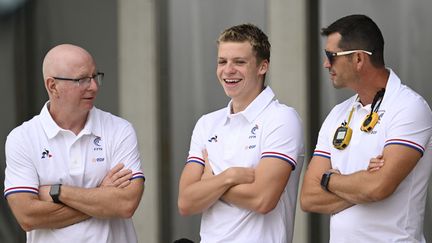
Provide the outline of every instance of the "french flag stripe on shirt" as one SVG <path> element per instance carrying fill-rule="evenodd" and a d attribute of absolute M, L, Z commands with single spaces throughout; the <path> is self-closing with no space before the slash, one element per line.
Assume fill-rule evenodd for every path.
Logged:
<path fill-rule="evenodd" d="M 385 146 L 394 144 L 403 145 L 413 148 L 417 150 L 423 155 L 425 148 L 422 146 L 414 142 L 402 139 L 390 139 L 385 142 Z"/>
<path fill-rule="evenodd" d="M 313 154 L 313 156 L 319 156 L 330 159 L 331 158 L 331 154 L 328 152 L 320 150 L 315 150 Z"/>
<path fill-rule="evenodd" d="M 186 163 L 190 163 L 191 162 L 200 164 L 204 166 L 205 166 L 205 162 L 202 158 L 196 157 L 190 157 L 188 158 Z"/>
<path fill-rule="evenodd" d="M 145 177 L 143 173 L 141 172 L 137 172 L 133 174 L 131 180 L 139 178 L 141 178 L 145 180 Z"/>
<path fill-rule="evenodd" d="M 287 155 L 281 153 L 275 152 L 263 152 L 261 158 L 267 158 L 271 157 L 272 158 L 278 158 L 283 160 L 289 163 L 293 167 L 293 171 L 295 169 L 296 165 L 296 161 Z"/>
<path fill-rule="evenodd" d="M 21 192 L 31 193 L 38 194 L 38 188 L 28 187 L 12 187 L 10 188 L 9 188 L 4 191 L 4 195 L 5 197 L 11 194 Z"/>

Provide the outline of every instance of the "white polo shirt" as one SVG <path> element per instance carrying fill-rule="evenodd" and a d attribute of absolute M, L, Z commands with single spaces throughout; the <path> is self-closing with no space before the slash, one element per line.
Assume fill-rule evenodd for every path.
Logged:
<path fill-rule="evenodd" d="M 383 100 L 378 112 L 380 118 L 378 123 L 370 133 L 360 131 L 361 124 L 366 115 L 370 113 L 371 105 L 364 106 L 356 100 L 356 95 L 334 107 L 322 125 L 319 135 L 314 156 L 321 156 L 331 159 L 332 168 L 338 168 L 342 174 L 350 174 L 360 170 L 366 170 L 371 158 L 381 154 L 385 146 L 395 144 L 407 146 L 420 152 L 422 156 L 415 167 L 401 183 L 393 194 L 382 201 L 355 205 L 336 214 L 331 216 L 330 233 L 330 242 L 352 242 L 354 238 L 356 242 L 425 242 L 423 234 L 423 223 L 428 180 L 432 170 L 432 113 L 427 103 L 422 97 L 406 86 L 401 84 L 400 80 L 393 71 L 389 70 L 390 74 Z M 332 142 L 334 133 L 343 121 L 347 120 L 350 112 L 354 106 L 354 111 L 350 126 L 353 132 L 349 145 L 343 150 L 339 150 L 333 147 Z"/>
<path fill-rule="evenodd" d="M 300 118 L 294 109 L 279 103 L 275 98 L 273 91 L 268 87 L 243 111 L 236 114 L 230 114 L 231 102 L 223 109 L 208 114 L 201 117 L 194 128 L 187 162 L 194 162 L 204 165 L 202 150 L 207 149 L 210 163 L 215 174 L 219 174 L 228 168 L 237 166 L 255 168 L 263 157 L 273 157 L 281 159 L 280 163 L 289 163 L 294 169 L 275 209 L 265 215 L 253 212 L 219 200 L 203 213 L 201 223 L 201 242 L 225 242 L 246 243 L 278 242 L 284 243 L 292 241 L 292 235 L 299 175 L 301 171 L 304 156 L 303 151 L 303 136 Z"/>
<path fill-rule="evenodd" d="M 4 193 L 5 197 L 13 193 L 31 193 L 38 194 L 38 186 L 45 185 L 61 184 L 86 188 L 94 188 L 98 186 L 110 169 L 119 163 L 124 163 L 126 168 L 133 170 L 133 179 L 144 178 L 141 168 L 137 142 L 135 132 L 131 124 L 123 119 L 93 107 L 90 112 L 84 128 L 78 135 L 59 127 L 52 118 L 47 108 L 48 101 L 43 108 L 40 114 L 16 128 L 8 135 L 6 143 L 6 152 L 5 189 Z M 91 218 L 79 223 L 58 229 L 37 229 L 27 233 L 27 242 L 69 242 L 73 243 L 82 242 L 137 242 L 134 226 L 131 219 L 103 219 Z"/>

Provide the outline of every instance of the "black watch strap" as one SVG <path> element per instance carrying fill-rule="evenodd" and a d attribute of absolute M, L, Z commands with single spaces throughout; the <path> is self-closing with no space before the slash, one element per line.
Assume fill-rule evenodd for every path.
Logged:
<path fill-rule="evenodd" d="M 321 182 L 321 187 L 326 191 L 330 192 L 328 188 L 328 186 L 330 179 L 331 175 L 335 172 L 328 171 L 326 172 L 322 175 Z"/>
<path fill-rule="evenodd" d="M 54 203 L 61 203 L 61 201 L 59 199 L 61 189 L 61 185 L 63 184 L 56 184 L 51 186 L 50 191 L 49 193 Z"/>

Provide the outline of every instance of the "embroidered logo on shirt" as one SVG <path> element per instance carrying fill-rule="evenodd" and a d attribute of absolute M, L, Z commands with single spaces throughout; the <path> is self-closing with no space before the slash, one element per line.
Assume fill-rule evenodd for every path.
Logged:
<path fill-rule="evenodd" d="M 253 149 L 257 146 L 255 145 L 246 145 L 245 148 L 245 150 Z"/>
<path fill-rule="evenodd" d="M 215 135 L 209 139 L 208 142 L 217 142 L 217 135 Z"/>
<path fill-rule="evenodd" d="M 101 139 L 100 137 L 96 137 L 93 142 L 96 146 L 102 146 L 100 145 Z"/>
<path fill-rule="evenodd" d="M 101 151 L 103 150 L 101 146 L 101 142 L 102 142 L 101 138 L 97 136 L 93 141 L 93 142 L 96 147 L 94 147 L 94 151 Z"/>
<path fill-rule="evenodd" d="M 257 124 L 255 124 L 255 126 L 251 129 L 250 133 L 251 131 L 251 136 L 250 134 L 249 139 L 253 139 L 256 138 L 256 130 L 260 129 L 259 128 Z"/>
<path fill-rule="evenodd" d="M 104 162 L 104 159 L 106 158 L 93 158 L 92 161 L 93 163 L 98 162 Z"/>
<path fill-rule="evenodd" d="M 41 159 L 48 158 L 52 157 L 52 154 L 50 154 L 49 150 L 45 149 L 44 150 L 42 153 L 42 155 Z"/>

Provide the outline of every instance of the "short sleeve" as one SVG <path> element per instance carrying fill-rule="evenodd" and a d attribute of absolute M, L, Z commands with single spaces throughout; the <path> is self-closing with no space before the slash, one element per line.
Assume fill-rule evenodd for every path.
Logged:
<path fill-rule="evenodd" d="M 13 193 L 24 192 L 29 193 L 38 194 L 39 182 L 37 171 L 34 165 L 31 150 L 32 146 L 25 140 L 26 136 L 21 132 L 20 128 L 16 128 L 8 135 L 5 146 L 6 162 L 4 189 L 4 196 L 6 197 Z"/>
<path fill-rule="evenodd" d="M 407 146 L 416 150 L 423 154 L 427 146 L 432 135 L 432 114 L 430 109 L 426 102 L 421 97 L 417 97 L 413 101 L 408 104 L 406 104 L 389 118 L 389 125 L 386 129 L 387 133 L 385 144 L 385 146 L 395 144 Z"/>
<path fill-rule="evenodd" d="M 315 149 L 313 153 L 313 156 L 320 156 L 329 159 L 331 158 L 331 150 L 330 137 L 330 133 L 333 128 L 332 125 L 331 121 L 333 116 L 332 115 L 334 111 L 334 108 L 327 116 L 322 125 L 319 132 Z"/>
<path fill-rule="evenodd" d="M 132 179 L 141 178 L 145 180 L 145 178 L 141 168 L 141 162 L 136 133 L 134 129 L 129 122 L 119 133 L 115 133 L 120 137 L 113 138 L 114 141 L 118 141 L 118 143 L 115 147 L 115 151 L 113 151 L 113 161 L 116 163 L 111 166 L 114 167 L 118 163 L 125 163 L 125 168 L 132 169 Z"/>
<path fill-rule="evenodd" d="M 294 170 L 299 162 L 298 158 L 304 156 L 303 131 L 301 121 L 299 116 L 295 110 L 291 108 L 283 107 L 285 108 L 281 108 L 280 112 L 270 119 L 266 129 L 263 134 L 264 138 L 263 141 L 261 158 L 269 157 L 278 158 L 290 164 Z"/>
<path fill-rule="evenodd" d="M 188 157 L 186 161 L 186 163 L 196 163 L 200 164 L 204 166 L 205 162 L 202 155 L 202 151 L 205 149 L 204 136 L 204 116 L 202 116 L 198 121 L 195 126 L 191 137 L 190 147 Z"/>

